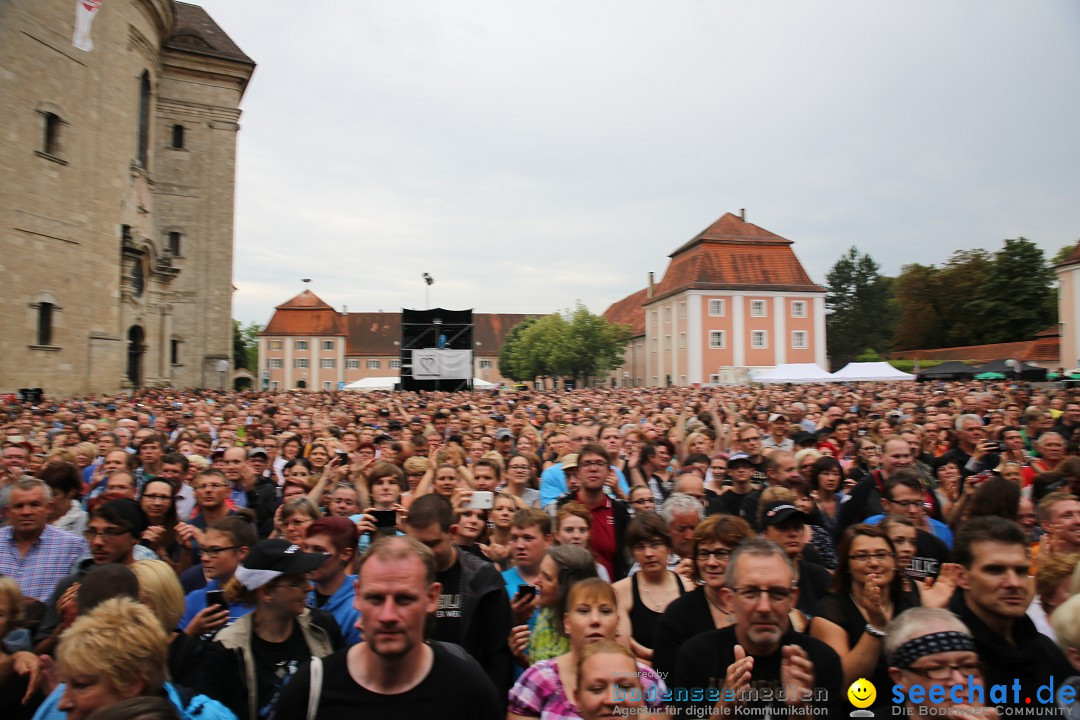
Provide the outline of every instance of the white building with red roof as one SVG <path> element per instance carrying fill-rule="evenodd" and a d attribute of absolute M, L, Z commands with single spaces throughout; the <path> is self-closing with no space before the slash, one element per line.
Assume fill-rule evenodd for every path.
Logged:
<path fill-rule="evenodd" d="M 609 321 L 630 324 L 633 334 L 624 365 L 612 373 L 610 383 L 621 386 L 656 386 L 746 382 L 750 370 L 788 363 L 815 363 L 826 370 L 825 289 L 812 281 L 791 248 L 794 242 L 746 221 L 745 217 L 728 213 L 671 253 L 669 264 L 659 284 L 650 272 L 648 286 L 613 304 L 604 314 Z"/>

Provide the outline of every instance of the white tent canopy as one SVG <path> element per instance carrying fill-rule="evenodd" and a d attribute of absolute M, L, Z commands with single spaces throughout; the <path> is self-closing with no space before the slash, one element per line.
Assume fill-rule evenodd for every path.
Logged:
<path fill-rule="evenodd" d="M 344 389 L 349 390 L 393 390 L 395 385 L 400 382 L 400 376 L 387 376 L 383 377 L 370 377 L 361 379 L 345 385 Z M 473 378 L 473 389 L 484 389 L 496 387 L 496 384 L 490 382 L 479 378 Z"/>
<path fill-rule="evenodd" d="M 836 382 L 835 377 L 813 363 L 794 363 L 778 365 L 774 367 L 751 371 L 751 381 L 759 383 L 807 383 Z"/>
<path fill-rule="evenodd" d="M 835 381 L 844 382 L 871 382 L 908 381 L 915 380 L 916 376 L 899 370 L 886 362 L 854 362 L 835 372 L 832 376 Z"/>

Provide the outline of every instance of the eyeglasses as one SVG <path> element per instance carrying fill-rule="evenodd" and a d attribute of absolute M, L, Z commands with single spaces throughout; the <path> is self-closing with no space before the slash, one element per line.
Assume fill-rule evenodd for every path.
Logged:
<path fill-rule="evenodd" d="M 652 498 L 642 498 L 630 501 L 632 504 L 640 506 L 640 505 L 655 504 L 655 500 Z"/>
<path fill-rule="evenodd" d="M 848 560 L 851 562 L 864 563 L 868 562 L 872 559 L 879 562 L 884 562 L 893 558 L 894 554 L 884 551 L 880 551 L 873 553 L 861 553 L 850 555 Z"/>
<path fill-rule="evenodd" d="M 752 603 L 757 603 L 763 593 L 767 595 L 768 599 L 771 604 L 779 604 L 787 601 L 793 596 L 793 588 L 775 587 L 769 588 L 743 587 L 741 588 L 731 588 L 732 592 L 738 597 L 747 602 Z"/>
<path fill-rule="evenodd" d="M 153 501 L 171 501 L 173 496 L 161 494 L 143 494 L 142 498 Z"/>
<path fill-rule="evenodd" d="M 732 553 L 730 550 L 724 549 L 717 549 L 711 550 L 702 548 L 696 551 L 696 558 L 701 561 L 707 561 L 714 557 L 718 560 L 728 560 Z"/>
<path fill-rule="evenodd" d="M 889 499 L 890 504 L 902 507 L 905 510 L 924 506 L 924 501 L 917 501 L 911 500 L 907 501 L 901 500 L 893 500 Z"/>
<path fill-rule="evenodd" d="M 200 547 L 198 552 L 200 556 L 205 556 L 213 559 L 218 557 L 223 552 L 227 550 L 234 550 L 243 546 L 236 545 L 238 546 L 212 547 Z"/>
<path fill-rule="evenodd" d="M 94 541 L 97 537 L 114 538 L 129 534 L 130 530 L 115 528 L 111 529 L 99 530 L 88 528 L 82 533 L 85 539 L 89 541 Z"/>
<path fill-rule="evenodd" d="M 932 680 L 944 680 L 950 678 L 953 672 L 959 672 L 961 676 L 981 676 L 984 670 L 983 663 L 976 661 L 956 665 L 948 664 L 919 668 L 920 667 L 909 666 L 902 669 Z"/>
<path fill-rule="evenodd" d="M 579 468 L 601 468 L 608 467 L 608 463 L 600 460 L 591 461 L 579 462 L 578 465 Z"/>
<path fill-rule="evenodd" d="M 220 483 L 204 483 L 195 488 L 197 491 L 206 490 L 218 490 L 223 489 L 228 487 L 228 485 Z"/>

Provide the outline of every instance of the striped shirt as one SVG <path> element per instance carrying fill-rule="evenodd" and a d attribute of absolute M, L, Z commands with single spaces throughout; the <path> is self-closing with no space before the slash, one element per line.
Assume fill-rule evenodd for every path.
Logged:
<path fill-rule="evenodd" d="M 13 536 L 13 530 L 10 526 L 0 528 L 0 574 L 13 578 L 18 584 L 24 596 L 47 602 L 59 581 L 71 572 L 72 566 L 81 555 L 89 552 L 89 547 L 83 538 L 47 524 L 35 544 L 30 547 L 25 556 L 21 555 Z"/>

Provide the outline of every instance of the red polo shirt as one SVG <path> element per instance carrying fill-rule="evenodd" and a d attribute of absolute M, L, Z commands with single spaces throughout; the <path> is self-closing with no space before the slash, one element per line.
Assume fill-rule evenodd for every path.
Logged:
<path fill-rule="evenodd" d="M 613 504 L 610 497 L 603 495 L 604 502 L 591 510 L 591 523 L 590 548 L 597 562 L 601 563 L 607 570 L 610 577 L 615 578 L 614 565 L 614 560 L 616 549 L 615 526 Z M 580 489 L 575 497 L 575 501 L 587 506 L 583 500 Z"/>

